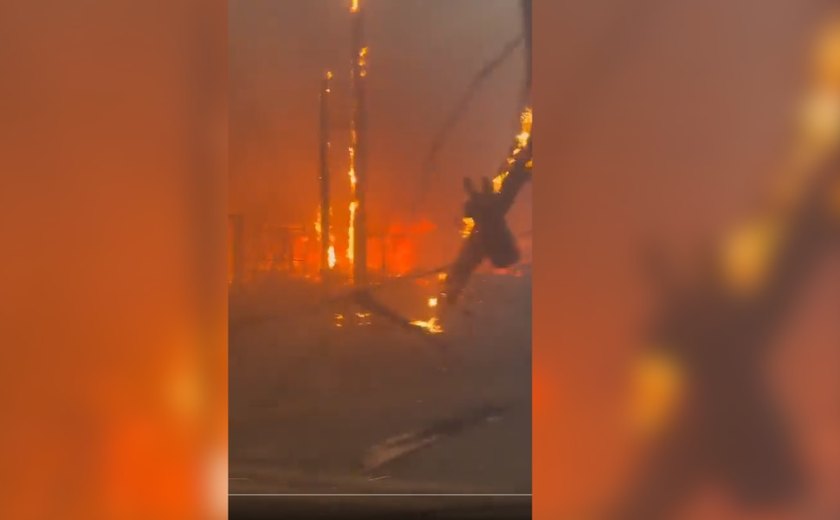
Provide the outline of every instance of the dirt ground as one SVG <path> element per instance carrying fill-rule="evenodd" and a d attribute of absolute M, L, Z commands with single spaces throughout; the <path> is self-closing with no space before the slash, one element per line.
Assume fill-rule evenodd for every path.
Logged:
<path fill-rule="evenodd" d="M 359 310 L 344 304 L 318 305 L 323 292 L 310 281 L 278 280 L 255 283 L 230 298 L 230 493 L 476 493 L 525 494 L 531 492 L 531 281 L 527 272 L 524 276 L 488 275 L 477 276 L 462 305 L 444 317 L 444 333 L 434 336 L 438 344 L 373 317 L 367 326 L 351 325 L 350 318 Z M 431 312 L 425 305 L 435 286 L 402 281 L 379 290 L 376 295 L 410 318 L 427 319 Z M 345 314 L 344 326 L 336 327 L 337 313 Z M 247 320 L 252 316 L 274 316 L 267 320 Z"/>

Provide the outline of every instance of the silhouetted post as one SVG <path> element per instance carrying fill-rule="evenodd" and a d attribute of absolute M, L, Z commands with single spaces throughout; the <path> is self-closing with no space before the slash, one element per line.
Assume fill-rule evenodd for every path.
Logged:
<path fill-rule="evenodd" d="M 231 285 L 237 287 L 241 285 L 244 277 L 244 241 L 243 237 L 244 233 L 244 220 L 241 214 L 229 215 L 230 233 L 230 242 L 231 252 L 230 259 Z"/>

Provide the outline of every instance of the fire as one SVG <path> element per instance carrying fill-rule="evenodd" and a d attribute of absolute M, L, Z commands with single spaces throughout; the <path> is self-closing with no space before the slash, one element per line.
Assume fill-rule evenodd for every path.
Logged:
<path fill-rule="evenodd" d="M 355 200 L 351 201 L 349 206 L 350 218 L 350 222 L 348 228 L 348 246 L 346 256 L 352 266 L 354 259 L 354 231 L 355 213 L 359 203 Z"/>
<path fill-rule="evenodd" d="M 512 152 L 506 161 L 509 166 L 515 163 L 517 155 L 523 151 L 527 147 L 531 134 L 533 119 L 533 112 L 531 107 L 526 107 L 520 115 L 520 131 L 516 138 L 517 147 Z M 504 181 L 509 174 L 509 170 L 505 169 L 492 179 L 493 192 L 500 193 Z M 526 167 L 531 168 L 533 165 L 532 159 L 526 163 Z"/>
<path fill-rule="evenodd" d="M 328 265 L 331 270 L 336 266 L 336 257 L 334 243 L 334 237 L 331 231 L 328 235 L 329 239 L 328 258 Z M 323 232 L 321 220 L 321 209 L 319 205 L 317 216 L 314 225 L 319 244 L 323 239 Z M 332 214 L 332 208 L 330 208 L 330 214 Z"/>
<path fill-rule="evenodd" d="M 330 70 L 325 73 L 325 78 L 327 81 L 326 86 L 325 84 L 324 92 L 328 94 L 331 93 L 331 89 L 329 85 L 329 81 L 333 79 L 333 74 Z"/>
<path fill-rule="evenodd" d="M 428 320 L 416 320 L 411 322 L 412 325 L 425 329 L 428 333 L 437 334 L 442 333 L 443 329 L 437 316 L 433 316 Z M 438 306 L 438 297 L 433 296 L 428 298 L 427 302 L 427 306 L 432 309 L 436 309 Z"/>
<path fill-rule="evenodd" d="M 360 49 L 359 54 L 358 60 L 359 72 L 361 77 L 366 77 L 367 73 L 367 61 L 368 47 L 364 47 Z"/>
<path fill-rule="evenodd" d="M 424 329 L 428 332 L 434 334 L 438 334 L 443 332 L 443 330 L 439 323 L 437 318 L 434 317 L 427 321 L 419 320 L 412 321 L 411 324 Z"/>
<path fill-rule="evenodd" d="M 348 174 L 351 184 L 351 188 L 355 189 L 357 181 L 355 170 L 355 147 L 356 139 L 355 132 L 352 132 L 351 138 L 353 145 L 348 148 L 349 158 L 350 164 Z"/>
<path fill-rule="evenodd" d="M 336 258 L 335 249 L 334 245 L 330 245 L 328 251 L 328 264 L 330 269 L 334 269 L 336 264 Z"/>
<path fill-rule="evenodd" d="M 492 182 L 493 188 L 494 193 L 500 193 L 502 188 L 503 183 L 506 178 L 509 174 L 509 171 L 504 171 L 493 178 Z"/>
<path fill-rule="evenodd" d="M 525 148 L 530 138 L 533 120 L 532 107 L 526 107 L 520 116 L 521 132 L 517 136 L 517 143 L 520 148 Z"/>
<path fill-rule="evenodd" d="M 355 169 L 355 147 L 357 139 L 355 128 L 351 132 L 351 145 L 348 149 L 350 166 L 349 164 L 348 176 L 350 181 L 351 193 L 351 201 L 349 205 L 348 244 L 346 256 L 352 268 L 354 260 L 354 233 L 355 215 L 358 205 L 358 201 L 356 197 L 356 191 L 357 179 Z"/>
<path fill-rule="evenodd" d="M 351 2 L 350 11 L 351 13 L 355 13 L 359 12 L 360 8 L 360 0 L 352 0 Z"/>
<path fill-rule="evenodd" d="M 462 237 L 467 238 L 471 233 L 475 225 L 474 219 L 470 217 L 463 217 L 462 222 L 463 226 L 461 231 Z"/>

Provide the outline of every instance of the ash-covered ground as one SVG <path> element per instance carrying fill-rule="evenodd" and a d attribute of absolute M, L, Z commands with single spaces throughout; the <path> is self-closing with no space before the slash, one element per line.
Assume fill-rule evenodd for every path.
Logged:
<path fill-rule="evenodd" d="M 230 296 L 230 493 L 531 493 L 531 278 L 527 272 L 521 276 L 478 274 L 461 303 L 443 314 L 444 333 L 433 336 L 434 341 L 376 317 L 356 319 L 358 309 L 346 301 L 320 305 L 326 291 L 312 281 L 284 278 L 255 282 Z M 388 284 L 373 294 L 409 318 L 426 320 L 432 316 L 426 300 L 435 293 L 436 285 L 407 281 Z M 344 314 L 343 326 L 337 326 L 336 314 Z"/>

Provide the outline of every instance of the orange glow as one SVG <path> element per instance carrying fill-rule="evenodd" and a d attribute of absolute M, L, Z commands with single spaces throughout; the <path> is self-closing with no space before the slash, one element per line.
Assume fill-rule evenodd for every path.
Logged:
<path fill-rule="evenodd" d="M 315 218 L 306 233 L 306 226 L 281 226 L 265 224 L 249 253 L 249 260 L 246 264 L 249 275 L 276 273 L 285 273 L 293 275 L 317 277 L 320 270 L 322 249 L 321 237 L 325 237 L 325 230 L 320 223 L 320 218 Z M 435 224 L 424 219 L 411 224 L 393 222 L 383 231 L 374 233 L 368 240 L 367 254 L 369 270 L 391 276 L 405 275 L 417 268 L 420 253 L 429 246 L 424 240 L 426 235 L 435 229 Z M 348 237 L 341 235 L 342 244 L 338 244 L 336 235 L 330 233 L 326 259 L 328 269 L 348 272 L 347 264 L 352 266 L 354 238 L 352 226 L 347 226 Z M 357 203 L 353 202 L 350 207 L 351 218 L 355 217 Z M 349 262 L 344 260 L 346 252 Z M 342 223 L 341 230 L 345 229 Z"/>
<path fill-rule="evenodd" d="M 352 0 L 351 2 L 350 11 L 351 13 L 355 13 L 359 12 L 360 8 L 360 0 Z"/>
<path fill-rule="evenodd" d="M 430 297 L 428 300 L 428 305 L 430 308 L 434 308 L 437 307 L 438 303 L 438 301 L 437 297 Z"/>
<path fill-rule="evenodd" d="M 368 254 L 369 266 L 373 268 L 377 266 L 377 262 L 386 261 L 388 275 L 404 275 L 417 267 L 418 253 L 425 248 L 424 236 L 435 229 L 435 225 L 426 219 L 410 224 L 405 224 L 398 222 L 391 223 L 385 232 L 385 237 L 376 237 L 369 242 Z"/>
<path fill-rule="evenodd" d="M 684 382 L 681 367 L 672 359 L 657 351 L 642 358 L 635 367 L 632 380 L 633 388 L 630 394 L 630 418 L 631 424 L 638 433 L 647 436 L 654 435 L 662 429 L 669 421 L 684 392 Z"/>

